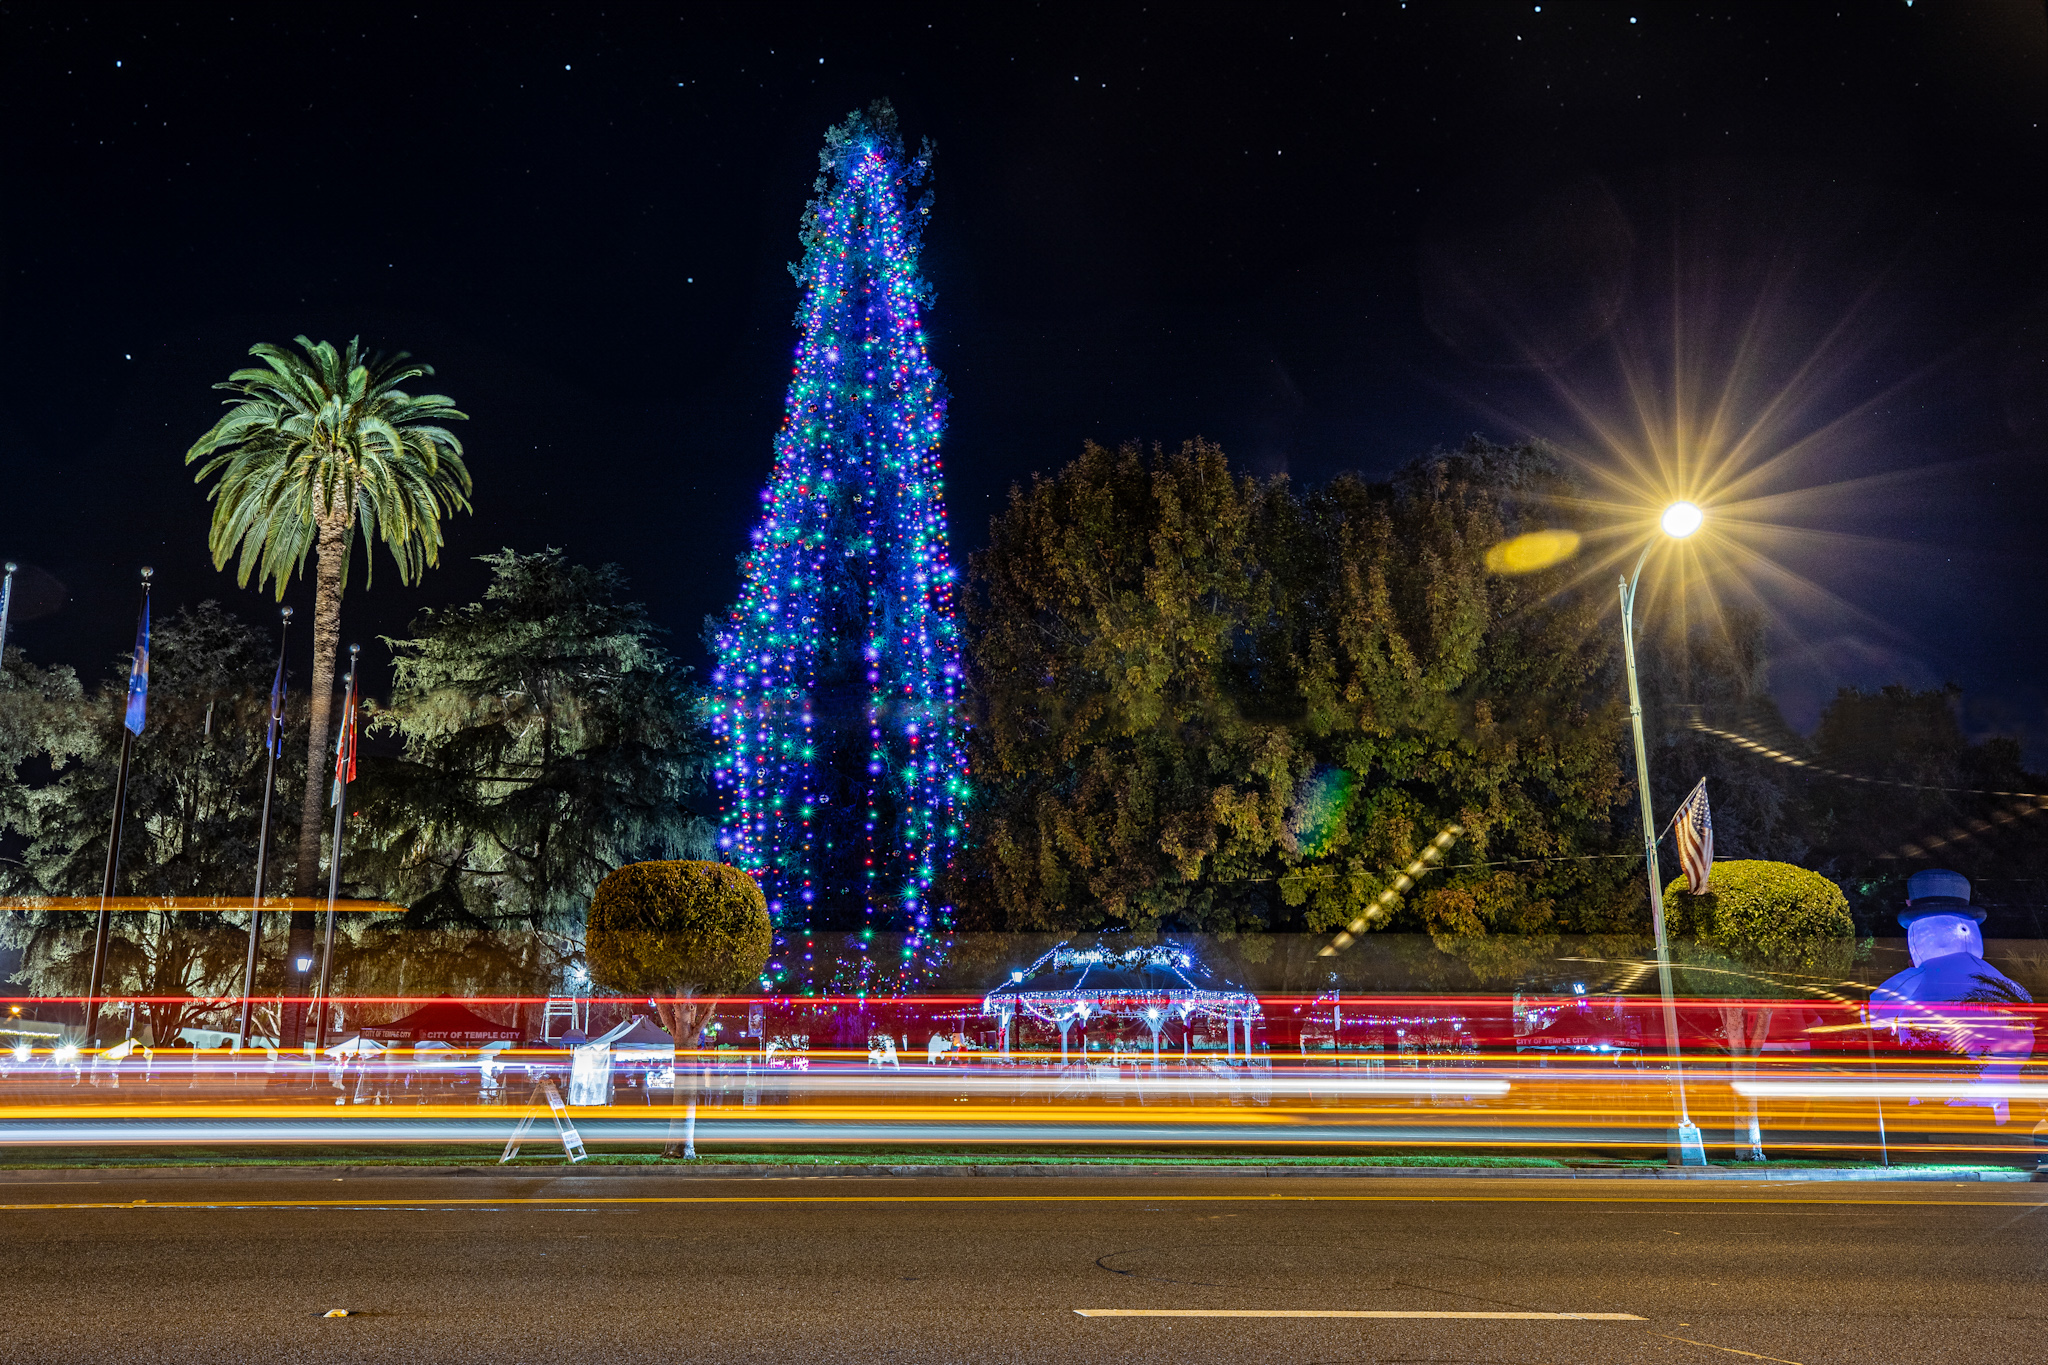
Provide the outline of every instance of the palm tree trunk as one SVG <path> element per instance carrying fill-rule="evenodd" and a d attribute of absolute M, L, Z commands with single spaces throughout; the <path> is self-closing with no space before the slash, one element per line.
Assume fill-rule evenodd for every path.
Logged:
<path fill-rule="evenodd" d="M 309 688 L 310 717 L 307 764 L 294 883 L 296 897 L 311 897 L 317 893 L 320 870 L 320 845 L 328 821 L 324 818 L 331 777 L 328 771 L 332 740 L 334 673 L 338 654 L 342 575 L 349 543 L 350 517 L 340 512 L 320 520 L 317 545 L 316 593 L 312 627 L 313 660 Z M 300 971 L 297 964 L 313 957 L 317 915 L 310 909 L 296 908 L 290 913 L 285 994 L 301 1001 L 287 1005 L 282 1043 L 287 1050 L 300 1047 L 307 1011 L 303 999 L 310 991 L 311 971 Z"/>

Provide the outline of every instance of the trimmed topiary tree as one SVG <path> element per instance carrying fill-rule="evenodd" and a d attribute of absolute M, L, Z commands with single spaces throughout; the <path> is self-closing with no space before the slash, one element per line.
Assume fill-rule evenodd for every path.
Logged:
<path fill-rule="evenodd" d="M 623 994 L 651 998 L 661 1023 L 676 1041 L 675 1102 L 687 1105 L 680 1143 L 672 1140 L 663 1155 L 694 1158 L 696 1066 L 685 1057 L 696 1050 L 718 997 L 755 985 L 771 951 L 773 932 L 762 889 L 748 873 L 724 864 L 694 861 L 658 861 L 631 864 L 613 871 L 598 885 L 588 913 L 585 935 L 586 962 L 593 981 Z"/>
<path fill-rule="evenodd" d="M 1810 997 L 1816 988 L 1838 985 L 1854 957 L 1854 923 L 1843 891 L 1827 877 L 1790 864 L 1760 860 L 1730 860 L 1712 866 L 1707 894 L 1691 896 L 1683 878 L 1672 881 L 1664 896 L 1678 990 L 1688 996 L 1721 998 L 1722 1038 L 1733 1067 L 1753 1073 L 1777 1008 L 1766 1001 Z M 1756 1100 L 1751 1097 L 1749 1135 L 1753 1158 L 1764 1159 Z"/>
<path fill-rule="evenodd" d="M 1844 894 L 1834 882 L 1819 874 L 1787 863 L 1759 860 L 1730 860 L 1716 863 L 1710 871 L 1708 893 L 1697 897 L 1688 894 L 1683 878 L 1674 880 L 1666 890 L 1667 924 L 1670 934 L 1731 957 L 1756 961 L 1773 971 L 1824 973 L 1836 967 L 1840 945 L 1854 941 L 1854 923 Z"/>

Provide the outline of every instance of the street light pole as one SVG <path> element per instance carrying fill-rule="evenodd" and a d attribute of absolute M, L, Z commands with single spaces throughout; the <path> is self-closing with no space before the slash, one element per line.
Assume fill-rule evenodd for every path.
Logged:
<path fill-rule="evenodd" d="M 1674 1083 L 1678 1122 L 1675 1135 L 1676 1164 L 1689 1167 L 1706 1165 L 1701 1133 L 1689 1116 L 1665 922 L 1657 847 L 1658 839 L 1649 780 L 1633 632 L 1633 606 L 1642 571 L 1655 542 L 1642 552 L 1632 575 L 1620 580 L 1623 641 L 1639 793 L 1644 850 L 1668 1056 Z M 1698 525 L 1696 518 L 1684 531 L 1675 531 L 1668 512 L 1665 527 L 1675 535 L 1686 535 Z"/>

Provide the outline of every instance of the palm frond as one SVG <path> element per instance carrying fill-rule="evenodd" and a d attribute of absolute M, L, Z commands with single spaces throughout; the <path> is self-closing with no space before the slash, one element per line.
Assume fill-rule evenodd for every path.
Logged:
<path fill-rule="evenodd" d="M 297 336 L 297 350 L 265 342 L 249 348 L 261 365 L 239 369 L 215 387 L 231 394 L 226 412 L 187 451 L 186 464 L 200 463 L 195 480 L 214 483 L 207 494 L 215 506 L 208 544 L 218 568 L 236 559 L 238 580 L 274 586 L 280 598 L 316 543 L 319 522 L 343 516 L 352 560 L 354 542 L 383 543 L 407 583 L 438 562 L 442 517 L 470 509 L 472 486 L 461 443 L 443 423 L 467 418 L 446 395 L 409 396 L 395 386 L 434 372 L 402 352 L 387 357 L 365 356 L 359 337 L 341 348 Z"/>

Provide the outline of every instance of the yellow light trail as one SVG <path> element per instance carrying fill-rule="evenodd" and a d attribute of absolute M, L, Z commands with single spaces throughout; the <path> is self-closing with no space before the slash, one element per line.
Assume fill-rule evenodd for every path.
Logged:
<path fill-rule="evenodd" d="M 739 1076 L 713 1077 L 698 1102 L 699 1141 L 715 1147 L 840 1147 L 881 1141 L 915 1146 L 1088 1143 L 1120 1148 L 1164 1144 L 1206 1149 L 1367 1151 L 1389 1147 L 1453 1152 L 1550 1151 L 1604 1147 L 1654 1153 L 1664 1147 L 1670 1120 L 1668 1092 L 1655 1072 L 1522 1067 L 1412 1074 L 1383 1094 L 1348 1088 L 1344 1074 L 1302 1071 L 1264 1081 L 1241 1075 L 1228 1085 L 1208 1076 L 1062 1084 L 984 1074 L 829 1075 L 772 1072 L 749 1097 Z M 1909 1137 L 1918 1162 L 1994 1153 L 2005 1161 L 2027 1150 L 2025 1133 L 2048 1107 L 2048 1078 L 2037 1064 L 2015 1077 L 1976 1080 L 1887 1060 L 1847 1074 L 1768 1056 L 1694 1071 L 1694 1106 L 1715 1150 L 1747 1150 L 1748 1103 L 1754 1097 L 1768 1146 L 1808 1153 L 1874 1158 L 1892 1141 Z M 270 1102 L 236 1093 L 232 1076 L 209 1080 L 224 1092 L 218 1099 L 82 1099 L 68 1079 L 41 1103 L 18 1091 L 0 1109 L 0 1145 L 20 1149 L 86 1144 L 131 1146 L 498 1143 L 533 1106 L 521 1103 L 383 1102 L 328 1088 Z M 564 1113 L 592 1146 L 659 1142 L 683 1107 L 659 1103 L 570 1107 Z M 2011 1123 L 1996 1126 L 1982 1101 L 2010 1102 Z"/>
<path fill-rule="evenodd" d="M 1324 957 L 1333 956 L 1356 941 L 1356 937 L 1366 931 L 1372 921 L 1386 916 L 1399 898 L 1412 888 L 1418 878 L 1437 862 L 1465 831 L 1461 824 L 1453 823 L 1444 828 L 1374 901 L 1368 909 L 1334 937 L 1317 955 Z"/>
<path fill-rule="evenodd" d="M 103 901 L 107 910 L 118 913 L 142 911 L 160 913 L 210 912 L 221 913 L 247 913 L 251 908 L 252 896 L 113 896 Z M 98 896 L 38 897 L 0 897 L 0 911 L 22 911 L 39 910 L 97 914 L 103 903 Z M 265 911 L 318 910 L 324 912 L 329 904 L 324 897 L 264 897 L 260 907 Z M 332 907 L 339 913 L 404 913 L 405 907 L 379 900 L 337 899 Z"/>

